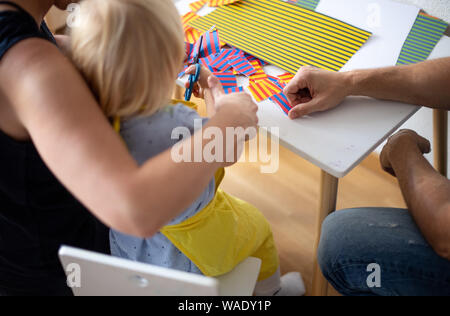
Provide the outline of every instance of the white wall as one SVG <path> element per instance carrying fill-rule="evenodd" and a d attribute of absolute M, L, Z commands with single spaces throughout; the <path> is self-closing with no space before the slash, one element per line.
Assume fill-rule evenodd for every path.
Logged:
<path fill-rule="evenodd" d="M 424 9 L 428 13 L 435 16 L 440 18 L 450 23 L 450 0 L 394 0 L 396 1 L 415 5 Z M 412 129 L 416 131 L 423 136 L 432 141 L 433 137 L 432 110 L 428 109 L 422 109 L 410 120 L 401 128 L 407 128 Z M 432 163 L 433 159 L 433 154 L 431 154 L 427 157 Z M 450 146 L 447 145 L 449 153 L 450 151 Z M 382 146 L 376 151 L 380 152 Z M 449 132 L 449 140 L 450 138 L 450 130 Z M 449 168 L 450 166 L 450 158 L 449 160 Z M 449 55 L 450 55 L 450 50 L 448 51 Z M 450 105 L 450 99 L 449 102 Z"/>

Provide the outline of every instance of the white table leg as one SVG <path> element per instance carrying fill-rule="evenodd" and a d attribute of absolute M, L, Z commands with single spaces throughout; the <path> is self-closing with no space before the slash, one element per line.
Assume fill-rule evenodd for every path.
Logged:
<path fill-rule="evenodd" d="M 320 205 L 318 217 L 317 228 L 317 237 L 315 248 L 315 257 L 313 275 L 313 285 L 312 292 L 313 296 L 327 296 L 328 284 L 322 273 L 318 264 L 317 257 L 318 252 L 317 252 L 320 240 L 322 225 L 323 222 L 327 216 L 336 210 L 337 197 L 339 180 L 335 177 L 329 174 L 324 171 L 321 171 L 321 180 L 320 201 Z"/>

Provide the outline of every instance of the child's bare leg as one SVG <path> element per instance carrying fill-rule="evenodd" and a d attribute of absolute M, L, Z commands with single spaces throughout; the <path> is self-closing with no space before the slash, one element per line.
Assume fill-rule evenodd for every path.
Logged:
<path fill-rule="evenodd" d="M 281 277 L 280 269 L 278 269 L 276 273 L 267 279 L 257 283 L 254 294 L 256 296 L 303 296 L 305 293 L 305 286 L 302 278 L 300 273 L 289 273 Z"/>

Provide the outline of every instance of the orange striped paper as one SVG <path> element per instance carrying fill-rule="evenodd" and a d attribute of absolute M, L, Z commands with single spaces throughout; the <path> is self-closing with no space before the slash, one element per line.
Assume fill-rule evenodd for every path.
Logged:
<path fill-rule="evenodd" d="M 190 22 L 195 20 L 199 18 L 200 16 L 193 12 L 189 12 L 187 13 L 181 17 L 184 30 L 185 32 L 191 27 L 187 24 Z"/>
<path fill-rule="evenodd" d="M 282 88 L 278 86 L 274 83 L 272 82 L 268 79 L 264 79 L 256 82 L 251 82 L 249 86 L 249 89 L 253 96 L 257 102 L 260 102 L 282 92 Z"/>
<path fill-rule="evenodd" d="M 207 2 L 207 0 L 200 0 L 189 4 L 189 8 L 194 12 L 198 12 Z"/>
<path fill-rule="evenodd" d="M 287 73 L 283 74 L 278 76 L 278 77 L 281 83 L 287 85 L 294 77 L 294 75 L 290 73 Z"/>
<path fill-rule="evenodd" d="M 250 64 L 255 68 L 257 72 L 249 77 L 250 81 L 256 82 L 261 80 L 268 79 L 268 77 L 263 69 L 261 62 L 257 59 L 254 59 L 250 61 Z"/>
<path fill-rule="evenodd" d="M 185 42 L 194 44 L 197 42 L 201 35 L 197 30 L 191 27 L 189 27 L 185 32 Z"/>
<path fill-rule="evenodd" d="M 208 5 L 211 7 L 219 7 L 231 4 L 242 0 L 208 0 Z"/>

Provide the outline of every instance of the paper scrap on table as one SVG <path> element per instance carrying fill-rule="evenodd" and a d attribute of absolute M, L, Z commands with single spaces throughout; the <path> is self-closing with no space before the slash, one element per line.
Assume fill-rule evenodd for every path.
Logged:
<path fill-rule="evenodd" d="M 388 0 L 342 0 L 338 1 L 334 0 L 321 0 L 317 7 L 316 11 L 336 18 L 364 29 L 371 31 L 373 35 L 362 47 L 348 62 L 340 71 L 346 71 L 360 69 L 377 68 L 396 65 L 399 56 L 403 45 L 419 13 L 419 8 L 409 5 Z"/>
<path fill-rule="evenodd" d="M 244 90 L 244 88 L 242 87 L 230 87 L 228 88 L 224 88 L 224 90 L 226 94 L 235 93 L 243 92 Z"/>
<path fill-rule="evenodd" d="M 262 80 L 255 82 L 251 82 L 249 86 L 249 89 L 252 94 L 257 102 L 260 102 L 269 98 L 274 95 L 282 92 L 282 88 L 281 88 L 277 85 L 268 79 L 264 79 L 266 80 Z"/>
<path fill-rule="evenodd" d="M 214 72 L 213 75 L 217 77 L 221 83 L 224 88 L 228 88 L 237 87 L 237 79 L 235 75 L 231 72 Z"/>
<path fill-rule="evenodd" d="M 409 34 L 405 42 L 399 57 L 397 64 L 402 65 L 417 63 L 427 60 L 433 50 L 444 34 L 448 27 L 446 22 L 434 17 L 428 15 L 424 13 L 420 13 L 417 18 L 412 29 Z"/>
<path fill-rule="evenodd" d="M 191 12 L 197 12 L 202 9 L 207 2 L 207 0 L 198 0 L 200 1 L 196 1 L 189 4 L 189 8 L 193 11 Z"/>

